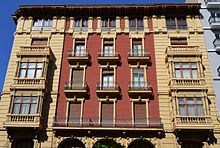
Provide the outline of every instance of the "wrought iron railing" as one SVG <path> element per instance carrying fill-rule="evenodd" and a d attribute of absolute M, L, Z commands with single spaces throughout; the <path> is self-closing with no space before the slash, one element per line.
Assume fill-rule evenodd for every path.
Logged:
<path fill-rule="evenodd" d="M 107 82 L 101 81 L 103 82 L 98 82 L 96 86 L 96 89 L 99 90 L 119 90 L 120 88 L 117 82 L 111 81 Z"/>
<path fill-rule="evenodd" d="M 149 55 L 149 53 L 147 49 L 137 49 L 139 50 L 135 49 L 130 49 L 130 52 L 128 54 L 129 57 L 148 57 Z"/>
<path fill-rule="evenodd" d="M 85 90 L 89 87 L 88 86 L 86 82 L 82 82 L 78 81 L 80 82 L 70 81 L 69 82 L 65 82 L 64 86 L 64 90 Z"/>
<path fill-rule="evenodd" d="M 86 49 L 83 51 L 78 52 L 73 49 L 71 50 L 69 50 L 67 54 L 69 58 L 70 57 L 88 57 L 88 51 L 87 53 Z"/>
<path fill-rule="evenodd" d="M 132 81 L 130 82 L 129 83 L 129 90 L 152 90 L 152 87 L 149 82 L 143 81 Z"/>

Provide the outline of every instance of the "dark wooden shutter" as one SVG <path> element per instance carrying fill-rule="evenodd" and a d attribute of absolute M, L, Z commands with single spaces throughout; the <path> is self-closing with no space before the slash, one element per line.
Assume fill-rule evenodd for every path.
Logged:
<path fill-rule="evenodd" d="M 71 102 L 69 105 L 69 124 L 79 124 L 80 122 L 81 108 L 81 102 Z"/>
<path fill-rule="evenodd" d="M 73 85 L 72 83 L 73 87 L 77 88 L 75 87 L 77 87 L 81 88 L 83 85 L 83 69 L 74 69 L 73 71 L 73 75 L 72 79 Z"/>
<path fill-rule="evenodd" d="M 142 45 L 142 40 L 138 39 L 140 40 L 133 40 L 132 43 L 136 45 Z"/>
<path fill-rule="evenodd" d="M 187 45 L 187 39 L 185 38 L 171 38 L 171 45 Z"/>
<path fill-rule="evenodd" d="M 112 125 L 113 119 L 113 103 L 102 103 L 101 110 L 101 119 L 102 119 L 101 121 L 102 125 L 107 126 L 108 126 Z"/>
<path fill-rule="evenodd" d="M 32 39 L 32 45 L 47 45 L 47 39 Z"/>
<path fill-rule="evenodd" d="M 144 123 L 145 125 L 147 120 L 146 117 L 146 103 L 134 103 L 134 118 L 135 126 L 144 126 Z"/>

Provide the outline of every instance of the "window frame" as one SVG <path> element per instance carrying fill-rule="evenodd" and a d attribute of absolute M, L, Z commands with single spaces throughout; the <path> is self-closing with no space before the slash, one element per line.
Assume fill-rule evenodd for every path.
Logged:
<path fill-rule="evenodd" d="M 144 30 L 144 22 L 143 18 L 130 18 L 129 21 L 129 29 L 132 30 Z"/>
<path fill-rule="evenodd" d="M 78 31 L 79 30 L 87 31 L 88 29 L 88 19 L 84 18 L 77 18 L 75 19 L 74 20 L 74 30 Z"/>
<path fill-rule="evenodd" d="M 175 78 L 180 79 L 195 79 L 199 78 L 198 63 L 196 62 L 174 62 L 174 74 Z M 190 67 L 183 67 L 184 63 L 185 64 L 188 66 Z M 179 71 L 179 75 L 177 78 L 177 71 Z M 194 75 L 193 71 L 195 72 L 196 70 L 195 77 Z M 177 64 L 179 64 L 178 68 L 177 65 Z M 186 76 L 188 75 L 189 77 Z"/>
<path fill-rule="evenodd" d="M 116 27 L 116 19 L 114 18 L 105 18 L 101 19 L 101 29 L 104 30 L 115 29 Z"/>
<path fill-rule="evenodd" d="M 172 17 L 166 17 L 166 26 L 168 30 L 175 30 L 173 29 L 180 30 L 184 30 L 188 29 L 188 27 L 187 22 L 185 17 L 174 17 L 170 16 Z"/>
<path fill-rule="evenodd" d="M 44 62 L 37 62 L 39 61 L 33 62 L 28 61 L 26 62 L 21 62 L 23 61 L 19 62 L 18 68 L 17 77 L 21 79 L 40 79 L 44 77 L 43 75 L 44 73 Z M 34 77 L 29 77 L 28 74 L 29 76 L 28 72 L 29 74 L 30 70 L 34 73 L 33 76 Z M 29 67 L 30 64 L 34 64 L 34 67 Z M 40 75 L 41 76 L 37 77 L 38 75 L 38 71 L 40 71 Z M 22 74 L 22 76 L 21 77 L 21 73 L 23 73 L 22 71 L 24 71 L 24 74 Z M 41 64 L 40 68 L 39 66 L 38 68 L 38 64 Z M 27 65 L 23 67 L 22 65 L 24 64 Z"/>
<path fill-rule="evenodd" d="M 51 30 L 53 24 L 53 20 L 49 18 L 43 18 L 41 19 L 37 18 L 33 20 L 32 30 Z M 45 24 L 48 23 L 48 25 Z M 34 25 L 37 24 L 39 25 Z"/>

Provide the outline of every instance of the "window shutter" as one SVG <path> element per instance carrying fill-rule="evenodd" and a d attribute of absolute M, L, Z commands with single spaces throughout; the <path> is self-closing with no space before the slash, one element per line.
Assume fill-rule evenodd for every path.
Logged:
<path fill-rule="evenodd" d="M 102 103 L 101 110 L 101 116 L 102 122 L 101 120 L 102 125 L 111 125 L 113 121 L 113 103 Z"/>
<path fill-rule="evenodd" d="M 144 125 L 142 124 L 146 124 L 147 119 L 146 116 L 146 104 L 144 103 L 134 103 L 134 122 L 136 127 L 140 127 Z"/>
<path fill-rule="evenodd" d="M 185 38 L 171 38 L 171 45 L 187 45 L 187 39 Z"/>
<path fill-rule="evenodd" d="M 73 71 L 73 75 L 72 82 L 73 80 L 73 85 L 78 86 L 82 86 L 83 82 L 83 70 L 81 69 L 76 70 L 78 69 L 74 69 Z"/>
<path fill-rule="evenodd" d="M 32 41 L 32 45 L 47 45 L 47 39 L 33 39 Z"/>
<path fill-rule="evenodd" d="M 69 104 L 69 122 L 78 123 L 79 123 L 80 119 L 81 111 L 81 102 L 73 102 Z"/>

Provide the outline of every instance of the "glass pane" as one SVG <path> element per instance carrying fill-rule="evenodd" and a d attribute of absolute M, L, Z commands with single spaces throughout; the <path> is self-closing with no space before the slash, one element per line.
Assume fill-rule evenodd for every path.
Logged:
<path fill-rule="evenodd" d="M 197 68 L 196 63 L 191 63 L 192 68 Z"/>
<path fill-rule="evenodd" d="M 190 78 L 190 70 L 184 70 L 182 71 L 183 73 L 183 78 Z"/>
<path fill-rule="evenodd" d="M 197 78 L 198 77 L 197 74 L 197 70 L 192 70 L 192 78 Z"/>
<path fill-rule="evenodd" d="M 31 104 L 22 104 L 21 107 L 20 114 L 28 114 L 29 112 L 29 105 Z"/>
<path fill-rule="evenodd" d="M 34 76 L 35 70 L 33 69 L 29 69 L 27 72 L 27 77 L 30 78 L 34 78 Z"/>
<path fill-rule="evenodd" d="M 75 20 L 75 27 L 80 27 L 80 20 Z"/>
<path fill-rule="evenodd" d="M 178 98 L 179 102 L 179 104 L 185 104 L 184 99 L 185 98 Z"/>
<path fill-rule="evenodd" d="M 109 86 L 112 87 L 115 85 L 113 84 L 114 82 L 113 78 L 114 80 L 113 76 L 109 76 L 108 79 L 109 77 Z"/>
<path fill-rule="evenodd" d="M 37 63 L 37 68 L 42 68 L 43 67 L 43 63 Z"/>
<path fill-rule="evenodd" d="M 20 103 L 20 97 L 15 97 L 14 100 L 15 103 Z"/>
<path fill-rule="evenodd" d="M 31 104 L 30 110 L 30 114 L 35 114 L 36 112 L 36 104 Z"/>
<path fill-rule="evenodd" d="M 175 68 L 180 68 L 180 63 L 175 63 Z"/>
<path fill-rule="evenodd" d="M 187 104 L 194 104 L 194 99 L 192 98 L 188 98 L 187 100 Z"/>
<path fill-rule="evenodd" d="M 26 68 L 27 67 L 27 63 L 21 63 L 21 68 Z"/>
<path fill-rule="evenodd" d="M 19 114 L 20 104 L 14 104 L 12 113 L 15 114 Z"/>
<path fill-rule="evenodd" d="M 201 98 L 196 98 L 197 102 L 197 104 L 202 104 L 202 102 Z"/>
<path fill-rule="evenodd" d="M 40 78 L 42 75 L 42 70 L 41 69 L 37 69 L 36 72 L 36 78 Z"/>
<path fill-rule="evenodd" d="M 176 71 L 176 78 L 181 78 L 181 74 L 180 70 L 176 70 L 175 73 Z"/>
<path fill-rule="evenodd" d="M 23 97 L 22 99 L 22 103 L 30 103 L 30 97 Z"/>
<path fill-rule="evenodd" d="M 197 110 L 198 116 L 200 116 L 204 115 L 203 108 L 203 106 L 201 105 L 197 105 Z"/>
<path fill-rule="evenodd" d="M 194 116 L 195 115 L 194 104 L 191 104 L 187 106 L 188 112 L 189 117 L 190 116 Z"/>
<path fill-rule="evenodd" d="M 179 113 L 181 116 L 185 116 L 186 115 L 185 106 L 183 105 L 179 105 Z"/>
<path fill-rule="evenodd" d="M 31 103 L 37 103 L 37 97 L 32 97 L 31 100 L 32 98 Z"/>
<path fill-rule="evenodd" d="M 28 68 L 35 68 L 36 63 L 29 63 L 28 66 Z"/>
<path fill-rule="evenodd" d="M 188 63 L 182 63 L 182 68 L 190 68 L 190 64 Z"/>
<path fill-rule="evenodd" d="M 19 78 L 25 78 L 26 70 L 27 69 L 21 69 L 20 71 Z"/>

